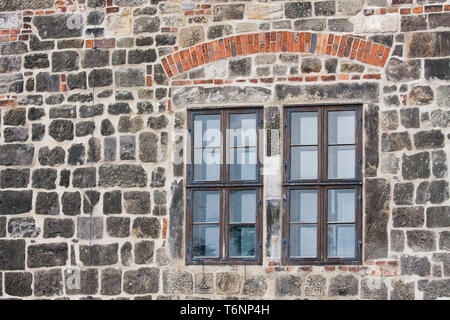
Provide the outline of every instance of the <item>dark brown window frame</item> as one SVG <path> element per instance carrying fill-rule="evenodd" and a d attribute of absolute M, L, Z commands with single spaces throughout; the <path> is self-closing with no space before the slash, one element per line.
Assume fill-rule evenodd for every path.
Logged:
<path fill-rule="evenodd" d="M 283 139 L 284 165 L 283 178 L 283 209 L 284 213 L 282 224 L 282 264 L 287 265 L 357 265 L 362 263 L 362 139 L 362 112 L 363 106 L 359 104 L 346 105 L 326 104 L 319 105 L 288 105 L 284 106 L 283 122 L 284 126 Z M 355 211 L 355 234 L 356 258 L 327 258 L 327 246 L 328 226 L 327 217 L 328 213 L 327 190 L 341 188 L 356 189 L 357 198 Z M 317 242 L 317 258 L 294 258 L 289 256 L 289 235 L 290 223 L 289 198 L 290 190 L 316 189 L 318 193 Z M 304 180 L 290 180 L 290 162 L 291 158 L 290 151 L 290 116 L 292 112 L 318 112 L 318 179 Z M 327 155 L 328 145 L 328 112 L 354 110 L 356 115 L 355 138 L 356 159 L 355 166 L 356 179 L 328 179 L 328 159 Z"/>
<path fill-rule="evenodd" d="M 263 115 L 263 110 L 262 106 L 219 106 L 221 107 L 193 108 L 188 108 L 187 125 L 189 131 L 191 144 L 189 148 L 191 162 L 194 160 L 194 153 L 193 138 L 194 134 L 193 125 L 193 119 L 195 115 L 220 114 L 220 130 L 222 134 L 221 147 L 221 153 L 222 161 L 220 167 L 220 181 L 194 181 L 193 164 L 188 162 L 186 166 L 187 170 L 186 199 L 186 235 L 185 239 L 186 247 L 185 261 L 186 265 L 261 265 L 263 252 L 262 247 L 263 207 L 263 179 L 261 167 L 260 151 L 262 135 L 258 131 L 264 127 L 262 123 Z M 244 114 L 253 113 L 254 111 L 257 115 L 257 179 L 253 181 L 235 181 L 229 179 L 228 146 L 228 135 L 226 130 L 229 129 L 229 114 Z M 256 254 L 255 258 L 241 258 L 229 257 L 229 231 L 230 227 L 229 218 L 229 197 L 230 191 L 237 190 L 250 190 L 252 189 L 256 190 L 258 195 L 257 204 L 257 210 L 255 222 L 256 243 L 255 244 Z M 201 191 L 220 191 L 221 203 L 220 210 L 219 233 L 219 258 L 196 258 L 192 256 L 193 228 L 193 194 L 196 190 Z"/>

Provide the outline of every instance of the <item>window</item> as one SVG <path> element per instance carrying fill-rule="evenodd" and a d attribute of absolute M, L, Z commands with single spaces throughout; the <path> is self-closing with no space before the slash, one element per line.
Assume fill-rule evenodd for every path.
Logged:
<path fill-rule="evenodd" d="M 284 180 L 283 187 L 285 213 L 283 224 L 283 259 L 285 264 L 358 264 L 361 260 L 361 127 L 361 106 L 309 106 L 307 107 L 286 107 L 284 114 Z"/>
<path fill-rule="evenodd" d="M 188 116 L 188 125 L 190 133 L 190 148 L 191 152 L 187 167 L 188 178 L 187 193 L 186 263 L 191 264 L 260 264 L 262 260 L 261 243 L 262 213 L 262 178 L 260 172 L 259 145 L 259 129 L 262 129 L 262 108 L 227 108 L 196 111 L 190 110 Z"/>

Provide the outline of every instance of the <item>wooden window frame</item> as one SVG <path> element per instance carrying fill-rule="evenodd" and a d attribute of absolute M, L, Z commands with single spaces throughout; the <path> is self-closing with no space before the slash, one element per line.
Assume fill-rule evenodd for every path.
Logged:
<path fill-rule="evenodd" d="M 263 110 L 262 106 L 232 107 L 213 107 L 197 109 L 188 109 L 187 125 L 190 136 L 191 146 L 188 145 L 191 161 L 186 164 L 187 171 L 186 198 L 186 230 L 185 245 L 186 249 L 185 260 L 185 265 L 262 265 L 262 245 L 263 207 L 263 179 L 261 167 L 260 151 L 262 135 L 259 130 L 263 129 Z M 228 138 L 229 120 L 231 114 L 240 114 L 256 113 L 257 117 L 257 139 L 256 143 L 257 163 L 256 168 L 257 172 L 256 176 L 257 180 L 245 180 L 234 181 L 229 178 L 230 166 L 228 162 L 229 152 L 228 148 L 229 144 Z M 193 192 L 198 191 L 214 191 L 212 190 L 220 191 L 221 200 L 219 226 L 219 258 L 196 258 L 192 256 L 193 231 Z M 229 232 L 230 228 L 229 217 L 229 195 L 231 191 L 240 190 L 253 190 L 257 190 L 257 210 L 254 224 L 256 237 L 255 249 L 256 249 L 255 257 L 250 258 L 234 257 L 229 257 Z M 220 114 L 221 150 L 220 181 L 194 181 L 193 163 L 194 153 L 193 136 L 194 138 L 193 121 L 195 115 L 207 115 Z"/>
<path fill-rule="evenodd" d="M 283 206 L 284 212 L 282 224 L 282 261 L 283 265 L 362 265 L 362 145 L 362 104 L 345 105 L 327 104 L 320 105 L 290 105 L 284 106 L 283 119 L 284 123 L 283 142 L 284 161 L 283 180 Z M 329 189 L 346 189 L 356 189 L 355 228 L 355 247 L 356 256 L 351 258 L 327 258 L 328 216 L 328 201 L 327 193 Z M 317 208 L 318 212 L 317 223 L 317 258 L 294 258 L 289 256 L 290 242 L 289 244 L 290 222 L 289 198 L 291 190 L 303 190 L 309 190 L 313 189 L 317 190 L 318 203 Z M 290 180 L 291 143 L 290 119 L 292 112 L 318 112 L 318 179 Z M 356 155 L 355 164 L 356 179 L 328 179 L 328 115 L 329 111 L 355 111 L 355 151 Z"/>

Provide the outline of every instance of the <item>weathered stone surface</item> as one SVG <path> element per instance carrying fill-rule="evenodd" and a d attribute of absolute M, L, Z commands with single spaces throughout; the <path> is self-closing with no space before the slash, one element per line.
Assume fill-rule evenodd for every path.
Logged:
<path fill-rule="evenodd" d="M 81 209 L 81 197 L 80 192 L 76 191 L 78 192 L 64 192 L 61 198 L 62 208 L 63 214 L 72 216 L 81 214 L 80 207 Z"/>
<path fill-rule="evenodd" d="M 401 256 L 400 259 L 401 275 L 418 275 L 423 277 L 429 275 L 430 275 L 431 265 L 429 261 L 426 257 L 406 256 Z"/>
<path fill-rule="evenodd" d="M 56 183 L 57 173 L 56 169 L 37 169 L 33 171 L 32 176 L 32 187 L 35 188 L 40 188 L 49 190 L 57 188 L 56 187 Z"/>
<path fill-rule="evenodd" d="M 133 187 L 145 187 L 147 184 L 147 175 L 145 171 L 142 166 L 138 165 L 130 165 L 125 164 L 121 165 L 113 165 L 109 166 L 105 165 L 100 166 L 99 171 L 99 186 L 104 187 L 122 187 L 126 188 Z"/>
<path fill-rule="evenodd" d="M 84 217 L 82 216 L 77 218 L 77 238 L 82 240 L 99 239 L 103 238 L 103 217 Z"/>
<path fill-rule="evenodd" d="M 449 277 L 450 275 L 450 253 L 433 253 L 432 260 L 435 262 L 441 262 L 443 267 L 443 274 L 445 277 Z"/>
<path fill-rule="evenodd" d="M 25 188 L 28 186 L 30 174 L 30 169 L 5 169 L 7 170 L 2 170 L 0 174 L 0 188 Z"/>
<path fill-rule="evenodd" d="M 218 294 L 225 295 L 236 294 L 240 292 L 240 278 L 239 274 L 235 273 L 227 272 L 218 272 L 220 273 L 216 273 L 216 293 Z"/>
<path fill-rule="evenodd" d="M 242 293 L 246 295 L 253 296 L 263 296 L 267 292 L 268 286 L 266 280 L 264 276 L 255 276 L 251 277 L 247 277 L 245 281 L 242 289 Z"/>
<path fill-rule="evenodd" d="M 450 68 L 449 59 L 434 59 L 430 60 L 428 59 L 426 60 L 425 61 L 425 79 L 430 80 L 450 80 Z"/>
<path fill-rule="evenodd" d="M 122 273 L 123 272 L 119 269 L 108 268 L 101 271 L 101 294 L 104 295 L 117 295 L 121 293 Z"/>
<path fill-rule="evenodd" d="M 184 48 L 192 46 L 198 43 L 201 43 L 205 41 L 205 33 L 203 27 L 197 26 L 192 26 L 194 27 L 189 27 L 181 29 L 179 35 L 179 40 L 180 46 Z"/>
<path fill-rule="evenodd" d="M 244 4 L 226 4 L 222 5 L 215 5 L 213 8 L 213 14 L 214 16 L 213 21 L 215 22 L 219 21 L 232 20 L 242 20 L 244 15 L 244 11 L 245 7 Z"/>
<path fill-rule="evenodd" d="M 139 238 L 151 238 L 155 239 L 159 237 L 161 229 L 161 225 L 158 219 L 156 218 L 139 217 L 134 219 L 132 229 L 132 236 Z"/>
<path fill-rule="evenodd" d="M 112 85 L 113 81 L 113 79 L 112 70 L 108 69 L 93 69 L 89 74 L 88 79 L 89 83 L 89 87 L 103 87 Z"/>
<path fill-rule="evenodd" d="M 430 228 L 443 228 L 450 227 L 450 207 L 448 206 L 443 206 L 441 207 L 431 207 L 427 208 L 427 227 Z"/>
<path fill-rule="evenodd" d="M 284 275 L 286 276 L 281 276 L 276 278 L 275 287 L 275 294 L 278 296 L 300 296 L 301 294 L 301 286 L 302 282 L 300 277 L 295 275 Z"/>
<path fill-rule="evenodd" d="M 126 69 L 120 69 L 116 71 L 115 72 L 115 84 L 119 87 L 129 87 L 144 86 L 146 82 L 144 70 L 140 69 L 128 68 Z"/>
<path fill-rule="evenodd" d="M 285 17 L 291 19 L 310 17 L 312 14 L 312 6 L 310 2 L 289 2 L 284 5 L 285 9 Z"/>
<path fill-rule="evenodd" d="M 126 271 L 124 274 L 123 287 L 124 291 L 129 294 L 138 294 L 155 293 L 159 291 L 159 286 L 160 270 L 156 268 L 148 268 L 144 267 L 137 270 Z"/>
<path fill-rule="evenodd" d="M 97 244 L 93 244 L 92 246 L 82 245 L 80 247 L 80 261 L 86 266 L 100 266 L 113 265 L 118 263 L 118 243 L 113 243 L 111 244 L 107 244 L 103 245 Z"/>
<path fill-rule="evenodd" d="M 79 37 L 82 35 L 83 19 L 82 14 L 59 14 L 55 15 L 41 15 L 33 17 L 33 23 L 36 27 L 38 29 L 39 35 L 42 39 L 59 39 L 64 38 Z"/>
<path fill-rule="evenodd" d="M 53 270 L 39 270 L 35 272 L 34 277 L 34 292 L 35 296 L 44 296 L 48 297 L 55 296 L 59 296 L 63 294 L 63 280 L 62 273 L 60 269 Z"/>
<path fill-rule="evenodd" d="M 44 219 L 44 232 L 43 237 L 46 238 L 57 238 L 55 237 L 69 238 L 73 237 L 74 233 L 74 223 L 72 219 L 63 219 L 49 218 Z"/>
<path fill-rule="evenodd" d="M 138 49 L 136 50 L 130 50 L 128 53 L 128 62 L 129 64 L 133 64 L 150 63 L 156 61 L 156 57 L 157 58 L 155 49 L 150 49 L 144 50 Z"/>
<path fill-rule="evenodd" d="M 155 162 L 157 161 L 158 147 L 158 141 L 159 139 L 157 135 L 153 133 L 149 132 L 144 132 L 139 135 L 139 159 L 143 162 Z"/>
<path fill-rule="evenodd" d="M 119 217 L 108 217 L 106 221 L 106 226 L 108 235 L 112 237 L 117 237 L 121 238 L 128 237 L 130 234 L 130 218 L 126 217 L 127 218 Z"/>
<path fill-rule="evenodd" d="M 135 263 L 138 264 L 150 264 L 153 262 L 154 248 L 154 241 L 147 241 L 143 240 L 145 241 L 140 241 L 136 243 L 135 242 L 134 251 Z"/>
<path fill-rule="evenodd" d="M 386 152 L 399 151 L 404 149 L 411 150 L 412 148 L 410 136 L 408 132 L 394 132 L 392 133 L 383 133 L 381 137 L 381 151 Z"/>
<path fill-rule="evenodd" d="M 365 280 L 362 280 L 361 285 L 361 295 L 362 299 L 379 300 L 387 300 L 388 292 L 387 286 L 383 280 L 379 278 L 369 278 Z"/>
<path fill-rule="evenodd" d="M 320 275 L 311 275 L 306 278 L 305 285 L 305 295 L 308 296 L 323 296 L 325 295 L 326 287 L 326 278 Z"/>
<path fill-rule="evenodd" d="M 209 294 L 214 292 L 213 274 L 211 273 L 202 273 L 200 274 L 196 274 L 195 277 L 195 293 L 202 294 Z"/>
<path fill-rule="evenodd" d="M 298 100 L 307 101 L 323 101 L 332 100 L 345 101 L 349 100 L 370 101 L 376 100 L 378 97 L 378 84 L 367 82 L 362 84 L 352 84 L 342 83 L 330 85 L 314 85 L 296 86 L 279 84 L 275 86 L 276 96 L 277 100 L 288 101 Z"/>
<path fill-rule="evenodd" d="M 389 218 L 390 185 L 385 179 L 367 179 L 365 185 L 365 194 L 366 198 L 365 213 L 365 223 L 364 230 L 365 234 L 364 251 L 366 259 L 371 259 L 384 258 L 387 256 L 388 246 L 388 235 L 387 226 Z"/>
<path fill-rule="evenodd" d="M 416 86 L 411 89 L 410 94 L 410 100 L 413 105 L 426 105 L 430 104 L 433 100 L 434 96 L 433 90 L 428 86 Z"/>
<path fill-rule="evenodd" d="M 5 273 L 5 293 L 11 296 L 23 297 L 32 296 L 32 287 L 31 289 L 32 281 L 32 274 L 28 272 L 12 272 L 8 273 Z"/>
<path fill-rule="evenodd" d="M 394 208 L 393 213 L 393 228 L 398 228 L 423 227 L 425 219 L 424 216 L 424 207 L 403 207 L 399 208 Z"/>
<path fill-rule="evenodd" d="M 443 86 L 439 86 L 436 91 L 436 98 L 438 106 L 443 107 L 449 107 L 450 105 L 450 85 L 441 85 Z"/>
<path fill-rule="evenodd" d="M 413 15 L 409 16 L 402 16 L 401 21 L 401 31 L 404 32 L 408 32 L 422 30 L 426 30 L 427 28 L 427 16 L 425 15 L 417 15 L 411 16 Z"/>
<path fill-rule="evenodd" d="M 0 11 L 8 11 L 25 10 L 29 9 L 34 10 L 40 10 L 50 8 L 54 5 L 54 0 L 26 0 L 28 1 L 20 0 L 11 0 L 4 2 L 0 3 Z"/>
<path fill-rule="evenodd" d="M 85 168 L 76 168 L 73 172 L 73 176 L 72 183 L 73 187 L 78 188 L 86 188 L 95 187 L 96 185 L 96 168 L 87 167 Z"/>
<path fill-rule="evenodd" d="M 40 233 L 41 229 L 36 225 L 34 218 L 28 217 L 22 217 L 18 218 L 10 218 L 8 222 L 8 232 L 11 238 L 33 238 L 37 237 Z"/>
<path fill-rule="evenodd" d="M 0 191 L 0 215 L 10 215 L 24 213 L 29 212 L 32 208 L 32 198 L 33 192 L 32 190 L 18 191 L 13 191 L 7 190 L 9 191 Z"/>
<path fill-rule="evenodd" d="M 54 139 L 59 142 L 62 142 L 66 140 L 73 140 L 74 134 L 74 126 L 72 122 L 68 120 L 54 120 L 50 123 L 49 128 L 49 135 Z"/>
<path fill-rule="evenodd" d="M 337 0 L 338 12 L 348 15 L 354 15 L 360 11 L 363 8 L 364 4 L 364 0 Z"/>
<path fill-rule="evenodd" d="M 410 156 L 403 154 L 402 163 L 402 175 L 405 180 L 418 179 L 420 178 L 423 179 L 429 178 L 430 174 L 430 154 L 427 152 L 423 152 L 421 153 L 417 153 Z"/>
<path fill-rule="evenodd" d="M 415 291 L 414 284 L 413 282 L 407 283 L 404 282 L 400 280 L 398 281 L 393 281 L 392 284 L 393 289 L 391 292 L 390 300 L 414 300 L 415 298 Z"/>
<path fill-rule="evenodd" d="M 41 214 L 58 215 L 59 213 L 60 208 L 59 204 L 58 195 L 56 192 L 49 192 L 51 193 L 43 192 L 39 192 L 37 195 L 36 199 L 35 210 L 36 214 Z"/>
<path fill-rule="evenodd" d="M 0 77 L 0 92 L 1 94 L 10 93 L 19 93 L 23 92 L 24 83 L 23 76 L 22 74 L 14 74 L 10 73 L 12 74 L 8 74 L 2 75 Z"/>
<path fill-rule="evenodd" d="M 444 146 L 444 138 L 445 138 L 441 131 L 442 130 L 431 130 L 429 131 L 420 131 L 414 134 L 414 146 L 418 149 L 440 148 Z"/>
<path fill-rule="evenodd" d="M 11 55 L 20 54 L 24 53 L 28 51 L 28 47 L 27 47 L 26 43 L 22 42 L 10 42 L 5 44 L 0 47 L 0 51 L 2 55 Z"/>
<path fill-rule="evenodd" d="M 2 253 L 0 256 L 0 270 L 25 270 L 25 240 L 21 239 L 19 240 L 0 240 L 0 252 Z"/>
<path fill-rule="evenodd" d="M 115 191 L 105 192 L 103 198 L 103 213 L 106 214 L 117 214 L 122 213 L 122 194 L 120 190 L 113 190 Z"/>
<path fill-rule="evenodd" d="M 396 205 L 411 205 L 413 204 L 414 192 L 414 184 L 412 183 L 396 183 L 394 187 L 394 194 L 393 198 Z"/>
<path fill-rule="evenodd" d="M 72 73 L 67 75 L 67 85 L 70 90 L 79 89 L 87 89 L 87 76 L 86 72 L 81 72 L 79 73 Z"/>
<path fill-rule="evenodd" d="M 394 252 L 402 252 L 404 251 L 405 237 L 404 232 L 400 230 L 391 230 L 390 234 L 391 236 L 391 250 Z"/>
<path fill-rule="evenodd" d="M 175 294 L 189 294 L 193 293 L 193 277 L 191 273 L 187 272 L 177 272 L 163 271 L 163 287 L 164 293 Z"/>
<path fill-rule="evenodd" d="M 419 108 L 406 108 L 408 109 L 404 109 L 400 110 L 400 114 L 401 124 L 406 128 L 419 128 L 420 126 L 420 112 Z"/>
<path fill-rule="evenodd" d="M 330 284 L 328 292 L 328 296 L 354 296 L 358 294 L 358 279 L 351 275 L 339 275 L 333 278 L 332 277 Z"/>
<path fill-rule="evenodd" d="M 146 214 L 150 213 L 150 193 L 145 191 L 141 192 L 137 191 L 124 192 L 124 207 L 126 212 L 130 214 Z"/>
<path fill-rule="evenodd" d="M 7 166 L 13 166 L 11 165 L 19 166 L 30 165 L 32 162 L 34 154 L 34 146 L 31 144 L 4 144 L 0 146 L 0 165 Z"/>
<path fill-rule="evenodd" d="M 419 280 L 418 283 L 419 290 L 424 292 L 423 297 L 424 300 L 433 300 L 439 297 L 450 297 L 450 280 L 446 279 L 442 280 Z"/>
<path fill-rule="evenodd" d="M 75 71 L 79 69 L 79 56 L 77 52 L 75 51 L 61 51 L 57 52 L 52 53 L 52 72 L 71 71 Z"/>
<path fill-rule="evenodd" d="M 434 232 L 425 230 L 411 230 L 406 232 L 407 238 L 407 243 L 410 248 L 415 252 L 428 251 L 434 251 L 436 248 L 436 241 Z"/>
<path fill-rule="evenodd" d="M 412 60 L 402 61 L 396 58 L 391 58 L 388 62 L 385 68 L 385 71 L 388 81 L 397 82 L 404 82 L 416 80 L 420 78 L 421 69 L 421 65 L 420 60 Z"/>
<path fill-rule="evenodd" d="M 81 270 L 73 268 L 75 269 L 66 269 L 64 272 L 64 278 L 65 288 L 66 294 L 71 295 L 78 295 L 82 294 L 87 295 L 97 294 L 98 290 L 98 270 L 94 269 Z"/>
<path fill-rule="evenodd" d="M 136 34 L 143 33 L 153 33 L 159 31 L 161 22 L 159 17 L 149 17 L 143 16 L 145 17 L 140 17 L 136 19 L 135 20 L 133 28 L 133 32 Z"/>
<path fill-rule="evenodd" d="M 27 249 L 27 268 L 38 268 L 45 267 L 62 266 L 66 264 L 68 257 L 68 247 L 67 243 L 40 243 L 42 244 L 29 245 Z"/>
<path fill-rule="evenodd" d="M 434 204 L 438 204 L 443 202 L 447 200 L 450 196 L 448 186 L 448 181 L 443 180 L 430 181 L 432 182 L 425 181 L 419 184 L 417 188 L 416 197 L 416 204 L 426 204 L 427 200 Z"/>
<path fill-rule="evenodd" d="M 32 120 L 38 120 L 45 116 L 45 112 L 44 109 L 31 107 L 31 108 L 28 109 L 28 120 L 34 121 Z"/>

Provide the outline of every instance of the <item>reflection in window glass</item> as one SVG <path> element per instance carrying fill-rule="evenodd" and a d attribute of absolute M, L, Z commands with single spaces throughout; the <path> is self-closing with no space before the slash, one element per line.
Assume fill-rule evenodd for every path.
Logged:
<path fill-rule="evenodd" d="M 230 223 L 255 223 L 256 213 L 256 203 L 257 197 L 256 190 L 245 190 L 241 191 L 230 191 Z"/>
<path fill-rule="evenodd" d="M 296 112 L 291 114 L 291 145 L 317 145 L 318 139 L 318 123 L 317 112 Z"/>
<path fill-rule="evenodd" d="M 219 225 L 194 225 L 193 234 L 193 257 L 219 257 Z"/>
<path fill-rule="evenodd" d="M 220 180 L 221 148 L 220 117 L 220 115 L 196 115 L 194 118 L 194 157 L 193 161 L 194 181 L 215 181 Z"/>
<path fill-rule="evenodd" d="M 355 111 L 329 111 L 328 114 L 328 144 L 355 144 Z"/>
<path fill-rule="evenodd" d="M 313 147 L 307 146 L 309 147 L 291 147 L 291 180 L 304 179 L 317 179 L 318 173 L 318 158 L 317 147 L 311 146 Z"/>
<path fill-rule="evenodd" d="M 356 189 L 334 189 L 332 190 L 328 190 L 328 222 L 355 222 L 356 197 Z"/>
<path fill-rule="evenodd" d="M 195 191 L 193 199 L 194 207 L 194 223 L 198 222 L 211 223 L 218 223 L 220 215 L 220 191 Z"/>
<path fill-rule="evenodd" d="M 252 257 L 256 255 L 255 238 L 256 240 L 255 227 L 253 226 L 231 226 L 230 229 L 230 244 L 229 242 L 230 250 L 230 257 Z"/>
<path fill-rule="evenodd" d="M 355 146 L 329 146 L 328 149 L 328 179 L 354 179 L 356 176 L 356 159 Z"/>
<path fill-rule="evenodd" d="M 313 225 L 291 224 L 290 229 L 290 256 L 298 258 L 315 258 L 317 255 L 317 226 Z"/>
<path fill-rule="evenodd" d="M 257 158 L 256 147 L 250 147 L 248 148 L 232 148 L 230 151 L 230 165 L 229 163 L 230 171 L 230 180 L 257 180 Z"/>
<path fill-rule="evenodd" d="M 306 223 L 317 223 L 317 190 L 290 190 L 290 218 L 291 222 Z"/>
<path fill-rule="evenodd" d="M 337 225 L 328 225 L 328 257 L 346 258 L 351 257 L 355 257 L 355 245 L 356 247 L 355 238 L 355 226 L 352 224 L 341 224 Z"/>

